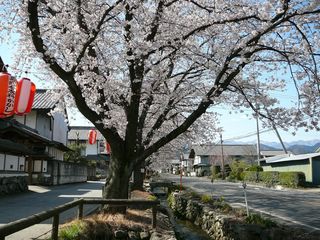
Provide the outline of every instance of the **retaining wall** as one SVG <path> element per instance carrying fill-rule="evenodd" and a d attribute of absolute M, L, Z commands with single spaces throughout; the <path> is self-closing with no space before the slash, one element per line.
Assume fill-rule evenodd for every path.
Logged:
<path fill-rule="evenodd" d="M 266 228 L 260 225 L 254 224 L 247 224 L 242 220 L 232 215 L 222 214 L 208 205 L 192 199 L 189 199 L 175 192 L 171 206 L 174 213 L 180 217 L 191 221 L 195 224 L 203 229 L 212 239 L 221 240 L 266 240 L 270 239 L 275 240 L 289 240 L 296 239 L 293 234 L 279 227 Z"/>
<path fill-rule="evenodd" d="M 28 191 L 27 178 L 27 176 L 13 176 L 11 177 L 0 177 L 0 195 L 7 195 L 15 193 L 24 192 Z"/>

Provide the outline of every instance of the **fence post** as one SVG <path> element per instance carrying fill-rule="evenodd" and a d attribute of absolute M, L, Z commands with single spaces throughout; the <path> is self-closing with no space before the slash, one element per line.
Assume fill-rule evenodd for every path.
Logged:
<path fill-rule="evenodd" d="M 52 234 L 51 236 L 52 240 L 58 240 L 58 236 L 59 224 L 59 214 L 57 214 L 53 216 L 52 230 Z"/>
<path fill-rule="evenodd" d="M 153 206 L 152 209 L 152 228 L 156 228 L 156 220 L 157 210 L 157 206 Z"/>
<path fill-rule="evenodd" d="M 84 203 L 83 205 L 83 199 L 79 202 L 78 213 L 78 219 L 80 219 L 81 220 L 83 216 L 83 207 Z"/>

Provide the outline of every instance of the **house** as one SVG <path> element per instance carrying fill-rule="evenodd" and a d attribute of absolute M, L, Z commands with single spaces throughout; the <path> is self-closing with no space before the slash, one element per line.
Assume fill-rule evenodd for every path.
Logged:
<path fill-rule="evenodd" d="M 194 165 L 198 164 L 221 165 L 223 160 L 225 164 L 230 164 L 234 160 L 244 160 L 252 164 L 257 157 L 257 149 L 255 145 L 245 144 L 239 145 L 241 144 L 233 145 L 221 145 L 217 144 L 215 145 L 200 145 L 192 146 L 192 150 L 194 151 Z"/>
<path fill-rule="evenodd" d="M 247 162 L 253 164 L 257 157 L 257 149 L 255 145 L 246 144 L 242 144 L 224 145 L 217 144 L 213 145 L 197 145 L 193 146 L 190 152 L 189 161 L 192 162 L 193 160 L 193 168 L 197 175 L 206 175 L 210 174 L 210 166 L 214 165 L 218 165 L 218 166 L 230 164 L 234 160 L 242 160 Z"/>
<path fill-rule="evenodd" d="M 10 118 L 0 119 L 0 139 L 2 143 L 0 149 L 0 176 L 12 176 L 27 175 L 28 184 L 54 185 L 75 182 L 82 182 L 87 180 L 87 167 L 63 161 L 64 152 L 71 150 L 67 146 L 67 134 L 69 130 L 65 114 L 56 112 L 49 116 L 49 113 L 55 106 L 57 102 L 53 96 L 53 92 L 49 90 L 37 90 L 31 112 L 27 115 L 21 116 L 16 115 Z"/>
<path fill-rule="evenodd" d="M 310 153 L 308 154 L 298 154 L 300 155 L 286 154 L 267 158 L 260 160 L 260 165 L 262 166 L 264 171 L 273 171 L 286 172 L 290 171 L 303 172 L 306 178 L 306 182 L 308 182 L 316 185 L 320 185 L 320 153 Z"/>
<path fill-rule="evenodd" d="M 101 175 L 103 177 L 107 176 L 107 171 L 110 161 L 110 153 L 106 149 L 106 142 L 104 138 L 101 133 L 97 130 L 97 140 L 95 144 L 89 144 L 88 138 L 89 132 L 93 127 L 89 126 L 71 126 L 68 135 L 68 146 L 71 146 L 73 144 L 77 144 L 83 146 L 83 150 L 82 155 L 85 156 L 86 160 L 95 162 L 97 167 L 96 169 L 97 175 Z M 92 175 L 96 175 L 95 171 L 94 173 L 89 174 Z"/>

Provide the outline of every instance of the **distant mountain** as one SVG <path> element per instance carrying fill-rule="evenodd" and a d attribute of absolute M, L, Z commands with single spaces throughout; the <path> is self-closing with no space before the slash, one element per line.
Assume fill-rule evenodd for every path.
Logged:
<path fill-rule="evenodd" d="M 290 151 L 295 154 L 301 154 L 310 153 L 314 152 L 314 150 L 313 146 L 299 145 L 293 145 L 289 147 L 288 146 L 287 150 Z"/>
<path fill-rule="evenodd" d="M 260 150 L 263 151 L 269 151 L 280 150 L 282 149 L 272 147 L 264 144 L 260 144 Z"/>
<path fill-rule="evenodd" d="M 312 153 L 316 151 L 320 146 L 320 140 L 316 140 L 304 141 L 302 140 L 300 141 L 286 142 L 284 143 L 288 151 L 292 152 L 294 154 L 299 154 Z M 276 142 L 270 142 L 262 141 L 260 145 L 260 149 L 263 150 L 282 150 L 282 146 L 280 143 Z M 256 142 L 254 141 L 246 142 L 226 141 L 225 144 L 256 144 Z"/>
<path fill-rule="evenodd" d="M 320 144 L 320 143 L 318 143 L 312 146 L 305 145 L 301 145 L 295 144 L 297 145 L 292 145 L 287 149 L 290 151 L 295 154 L 313 153 L 319 148 Z"/>

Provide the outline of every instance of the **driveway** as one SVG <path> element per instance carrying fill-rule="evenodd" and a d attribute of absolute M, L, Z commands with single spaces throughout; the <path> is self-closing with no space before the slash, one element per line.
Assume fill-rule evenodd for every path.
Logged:
<path fill-rule="evenodd" d="M 297 190 L 293 189 L 279 190 L 261 187 L 262 186 L 248 185 L 246 189 L 249 209 L 266 214 L 270 215 L 280 220 L 281 222 L 292 225 L 300 225 L 312 231 L 320 231 L 320 189 L 307 190 Z M 208 178 L 188 177 L 182 177 L 182 185 L 189 187 L 195 191 L 200 193 L 209 194 L 218 197 L 223 196 L 225 200 L 233 206 L 237 207 L 240 206 L 244 207 L 245 205 L 243 188 L 242 188 L 240 183 L 221 182 L 211 182 Z M 167 175 L 162 175 L 162 178 L 174 181 L 178 184 L 181 182 L 179 176 L 166 174 Z"/>
<path fill-rule="evenodd" d="M 102 196 L 102 187 L 105 182 L 94 181 L 90 181 L 85 183 L 71 184 L 49 187 L 33 186 L 29 186 L 29 192 L 6 196 L 4 197 L 0 197 L 0 225 L 4 224 L 23 218 L 28 217 L 32 215 L 58 206 L 74 200 L 76 198 L 98 198 Z M 48 220 L 6 237 L 6 240 L 13 240 L 44 239 L 44 237 L 34 238 L 42 235 L 51 230 L 52 219 L 48 219 Z M 60 224 L 74 218 L 77 212 L 77 208 L 73 208 L 60 215 Z M 84 214 L 87 214 L 96 208 L 96 206 L 88 205 L 84 207 Z"/>

